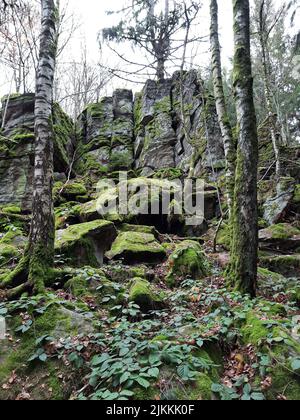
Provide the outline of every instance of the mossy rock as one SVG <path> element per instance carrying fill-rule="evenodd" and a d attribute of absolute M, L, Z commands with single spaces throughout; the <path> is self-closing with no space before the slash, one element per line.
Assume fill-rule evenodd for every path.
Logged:
<path fill-rule="evenodd" d="M 269 227 L 260 231 L 259 233 L 260 247 L 269 249 L 272 248 L 284 250 L 294 249 L 300 246 L 300 230 L 287 223 L 281 223 Z"/>
<path fill-rule="evenodd" d="M 195 241 L 186 240 L 188 241 L 184 241 L 177 246 L 175 250 L 170 256 L 168 261 L 169 267 L 169 272 L 166 279 L 167 284 L 171 287 L 178 285 L 181 281 L 187 278 L 198 279 L 205 277 L 209 274 L 209 264 L 200 244 Z"/>
<path fill-rule="evenodd" d="M 159 233 L 156 229 L 156 228 L 152 226 L 134 225 L 127 224 L 123 224 L 119 227 L 119 231 L 122 232 L 132 232 L 141 233 L 150 234 L 154 235 L 156 239 L 159 239 Z"/>
<path fill-rule="evenodd" d="M 147 276 L 147 266 L 143 265 L 130 266 L 122 264 L 114 264 L 110 265 L 107 265 L 103 267 L 105 274 L 112 282 L 119 283 L 125 283 L 136 277 L 149 279 Z"/>
<path fill-rule="evenodd" d="M 107 295 L 111 295 L 115 296 L 115 291 L 113 282 L 108 279 L 104 271 L 100 269 L 96 269 L 91 267 L 84 267 L 73 277 L 64 284 L 64 289 L 69 291 L 74 297 L 82 299 L 90 298 L 90 297 L 94 298 L 97 304 L 102 304 L 102 300 L 103 296 Z M 122 291 L 118 292 L 122 294 Z"/>
<path fill-rule="evenodd" d="M 166 256 L 166 250 L 158 243 L 153 234 L 134 232 L 121 232 L 113 244 L 111 250 L 106 255 L 109 259 L 122 260 L 126 263 L 132 264 L 137 263 L 154 263 L 163 261 Z"/>
<path fill-rule="evenodd" d="M 87 194 L 87 189 L 83 183 L 79 181 L 74 180 L 64 184 L 64 183 L 60 182 L 56 182 L 54 186 L 54 192 L 53 190 L 54 197 L 58 197 L 59 196 L 64 198 L 68 201 L 70 201 L 76 199 L 77 197 L 84 196 Z"/>
<path fill-rule="evenodd" d="M 30 363 L 28 360 L 36 351 L 36 340 L 43 336 L 48 335 L 57 340 L 64 338 L 77 336 L 79 334 L 90 333 L 94 331 L 91 320 L 83 315 L 65 308 L 61 304 L 54 301 L 49 301 L 47 311 L 35 318 L 34 327 L 20 336 L 15 334 L 15 329 L 21 325 L 21 317 L 15 315 L 8 323 L 8 332 L 13 336 L 13 341 L 9 342 L 5 340 L 1 342 L 0 353 L 0 399 L 15 399 L 20 391 L 17 385 L 8 390 L 3 389 L 1 385 L 7 382 L 13 372 L 20 376 L 31 378 L 35 384 L 35 379 L 41 375 L 45 378 L 45 385 L 49 395 L 46 399 L 64 399 L 70 396 L 65 394 L 64 389 L 59 386 L 59 382 L 55 380 L 55 373 L 56 369 L 61 370 L 61 361 L 48 361 L 42 365 L 35 362 Z M 44 396 L 42 383 L 37 383 L 37 387 L 42 387 L 33 390 L 32 396 Z M 52 396 L 49 392 L 49 388 L 52 388 Z M 41 368 L 44 372 L 39 372 Z"/>
<path fill-rule="evenodd" d="M 75 266 L 79 266 L 89 265 L 93 267 L 97 267 L 103 265 L 104 254 L 110 247 L 117 235 L 116 228 L 112 222 L 101 220 L 96 221 L 74 225 L 73 225 L 64 230 L 60 230 L 56 232 L 56 236 L 55 249 L 57 253 L 62 254 L 69 259 Z"/>
<path fill-rule="evenodd" d="M 157 293 L 151 285 L 147 280 L 140 278 L 136 278 L 131 281 L 132 284 L 130 288 L 129 295 L 129 301 L 135 303 L 140 306 L 141 310 L 144 312 L 151 310 L 161 309 L 165 306 L 164 301 L 166 296 L 162 293 Z"/>
<path fill-rule="evenodd" d="M 10 261 L 11 259 L 16 258 L 19 254 L 17 248 L 11 245 L 1 244 L 0 242 L 0 264 L 6 263 Z"/>
<path fill-rule="evenodd" d="M 268 256 L 264 256 L 260 257 L 260 266 L 268 269 L 274 272 L 279 273 L 286 277 L 295 277 L 300 278 L 300 254 L 294 254 L 296 255 Z"/>

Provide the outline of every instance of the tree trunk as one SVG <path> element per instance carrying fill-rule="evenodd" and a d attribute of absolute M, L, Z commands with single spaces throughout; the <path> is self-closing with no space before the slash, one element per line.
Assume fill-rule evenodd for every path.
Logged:
<path fill-rule="evenodd" d="M 249 294 L 253 297 L 256 293 L 258 250 L 258 220 L 257 187 L 258 145 L 257 127 L 253 96 L 253 84 L 250 45 L 250 13 L 249 0 L 233 0 L 234 26 L 235 49 L 234 62 L 234 82 L 238 129 L 237 165 L 235 179 L 234 207 L 233 211 L 232 226 L 231 262 L 229 273 L 229 279 L 232 285 L 242 293 Z"/>
<path fill-rule="evenodd" d="M 214 89 L 214 93 L 219 124 L 221 129 L 224 145 L 226 161 L 226 181 L 227 199 L 229 211 L 229 216 L 231 219 L 234 194 L 235 164 L 236 162 L 236 153 L 233 135 L 231 125 L 228 116 L 225 98 L 222 76 L 222 71 L 220 45 L 218 31 L 219 30 L 218 23 L 218 5 L 217 0 L 211 0 L 210 8 L 211 18 L 210 38 L 211 44 L 213 81 Z"/>
<path fill-rule="evenodd" d="M 13 296 L 25 288 L 33 289 L 37 293 L 43 293 L 45 285 L 45 281 L 51 272 L 54 260 L 54 242 L 55 230 L 52 194 L 53 180 L 53 141 L 52 108 L 53 85 L 56 61 L 57 41 L 57 19 L 58 11 L 53 0 L 41 0 L 42 12 L 42 24 L 41 29 L 39 62 L 36 80 L 35 115 L 35 154 L 32 219 L 30 231 L 29 242 L 24 255 L 15 270 L 5 277 L 0 284 L 0 288 L 18 286 L 10 292 Z M 19 287 L 24 282 L 24 287 Z"/>
<path fill-rule="evenodd" d="M 270 72 L 270 61 L 268 51 L 266 35 L 267 30 L 265 22 L 265 0 L 262 0 L 260 5 L 259 18 L 259 35 L 260 43 L 262 54 L 262 59 L 264 79 L 265 95 L 267 111 L 268 111 L 269 120 L 271 137 L 276 161 L 276 174 L 279 179 L 282 173 L 281 167 L 280 154 L 280 141 L 278 141 L 277 131 L 276 127 L 278 123 L 278 119 L 273 110 L 271 89 Z"/>
<path fill-rule="evenodd" d="M 164 80 L 165 76 L 165 60 L 162 56 L 161 58 L 158 58 L 157 65 L 157 79 L 160 81 Z"/>
<path fill-rule="evenodd" d="M 33 199 L 32 219 L 28 250 L 30 258 L 29 269 L 29 281 L 37 291 L 44 287 L 44 281 L 47 275 L 47 271 L 53 267 L 54 255 L 54 240 L 55 232 L 53 202 L 52 196 L 53 180 L 53 135 L 52 114 L 53 86 L 55 70 L 57 46 L 57 16 L 58 12 L 55 6 L 54 0 L 41 0 L 42 10 L 42 25 L 40 41 L 40 46 L 39 63 L 36 81 L 35 114 L 35 157 Z"/>

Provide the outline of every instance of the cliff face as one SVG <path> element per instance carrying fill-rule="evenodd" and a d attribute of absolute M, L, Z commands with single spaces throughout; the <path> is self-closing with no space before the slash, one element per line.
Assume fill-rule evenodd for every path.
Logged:
<path fill-rule="evenodd" d="M 3 128 L 0 134 L 0 206 L 11 204 L 16 205 L 25 211 L 29 211 L 31 207 L 32 191 L 32 183 L 34 159 L 34 94 L 27 94 L 20 96 L 12 97 L 8 102 L 4 99 L 2 103 L 1 119 Z M 67 117 L 56 104 L 53 108 L 55 137 L 54 136 L 55 164 L 55 171 L 59 173 L 67 172 L 74 152 L 74 130 L 72 121 Z"/>
<path fill-rule="evenodd" d="M 212 167 L 218 170 L 224 168 L 224 152 L 213 99 L 205 93 L 195 70 L 184 75 L 183 88 L 180 90 L 180 73 L 175 73 L 173 78 L 160 83 L 150 80 L 146 84 L 143 90 L 133 98 L 132 92 L 127 90 L 117 90 L 112 97 L 103 98 L 98 104 L 93 104 L 85 110 L 79 120 L 81 129 L 82 147 L 82 153 L 88 169 L 92 169 L 97 175 L 111 171 L 136 169 L 143 175 L 152 175 L 157 170 L 169 168 L 179 168 L 185 173 L 191 172 L 195 176 L 200 176 L 205 170 L 212 171 Z"/>
<path fill-rule="evenodd" d="M 63 200 L 85 202 L 94 199 L 95 184 L 101 179 L 106 177 L 116 179 L 119 171 L 127 171 L 131 179 L 140 177 L 157 178 L 179 178 L 188 176 L 202 178 L 206 181 L 206 218 L 210 220 L 219 215 L 220 204 L 216 187 L 217 182 L 222 197 L 223 179 L 225 163 L 223 145 L 213 98 L 206 92 L 195 70 L 183 74 L 183 79 L 178 71 L 172 78 L 161 82 L 147 81 L 142 91 L 134 96 L 131 90 L 116 90 L 111 97 L 105 97 L 97 103 L 89 105 L 82 113 L 75 124 L 55 103 L 53 107 L 54 122 L 55 170 L 55 179 L 58 183 L 55 192 L 60 191 L 71 169 L 71 184 L 65 188 Z M 0 138 L 0 207 L 15 205 L 23 211 L 30 212 L 32 192 L 32 179 L 34 159 L 34 95 L 29 94 L 10 98 L 9 102 L 3 100 L 0 120 L 4 120 Z M 282 155 L 286 162 L 286 175 L 276 186 L 272 180 L 274 172 L 274 156 L 267 121 L 259 128 L 260 147 L 259 182 L 260 217 L 269 225 L 285 219 L 291 220 L 299 212 L 292 201 L 299 184 L 299 147 L 282 147 Z"/>

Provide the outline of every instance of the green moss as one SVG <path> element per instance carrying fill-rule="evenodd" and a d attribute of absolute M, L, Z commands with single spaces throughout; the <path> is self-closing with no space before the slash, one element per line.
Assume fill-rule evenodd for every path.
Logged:
<path fill-rule="evenodd" d="M 154 109 L 156 114 L 166 113 L 168 114 L 172 111 L 172 107 L 171 100 L 170 96 L 167 96 L 162 99 L 158 101 L 156 101 L 154 105 Z"/>
<path fill-rule="evenodd" d="M 0 263 L 6 262 L 15 257 L 18 256 L 19 252 L 18 251 L 14 246 L 2 244 L 0 242 Z"/>
<path fill-rule="evenodd" d="M 231 233 L 230 226 L 226 224 L 223 224 L 218 233 L 217 238 L 217 245 L 219 245 L 223 246 L 226 250 L 230 250 L 231 237 Z"/>
<path fill-rule="evenodd" d="M 241 332 L 242 337 L 245 344 L 252 344 L 258 347 L 262 341 L 266 340 L 267 336 L 268 336 L 269 332 L 265 324 L 258 316 L 255 312 L 250 311 L 247 315 L 246 322 L 244 326 L 242 327 Z"/>
<path fill-rule="evenodd" d="M 141 388 L 135 388 L 133 389 L 134 395 L 134 400 L 141 401 L 151 401 L 155 400 L 155 397 L 159 396 L 160 392 L 158 389 L 153 386 L 152 386 L 147 389 Z"/>
<path fill-rule="evenodd" d="M 181 179 L 183 172 L 181 169 L 177 168 L 164 168 L 154 172 L 153 178 L 160 179 L 174 180 Z"/>
<path fill-rule="evenodd" d="M 122 224 L 119 228 L 119 231 L 124 232 L 133 232 L 140 233 L 151 234 L 158 238 L 159 234 L 155 228 L 156 227 L 151 226 L 135 225 L 126 224 Z"/>
<path fill-rule="evenodd" d="M 156 240 L 154 235 L 146 233 L 132 232 L 121 232 L 115 241 L 112 246 L 111 251 L 106 254 L 109 259 L 123 259 L 127 262 L 146 262 L 150 263 L 159 261 L 163 259 L 167 255 L 164 249 Z"/>
<path fill-rule="evenodd" d="M 21 208 L 18 206 L 13 205 L 9 205 L 9 206 L 2 207 L 2 211 L 5 213 L 10 214 L 21 214 Z"/>
<path fill-rule="evenodd" d="M 271 370 L 272 385 L 267 394 L 267 398 L 270 400 L 276 400 L 279 395 L 284 395 L 287 399 L 293 401 L 293 400 L 300 401 L 300 382 L 299 377 L 290 373 L 285 366 L 277 366 Z"/>
<path fill-rule="evenodd" d="M 163 305 L 164 297 L 165 297 L 163 293 L 157 294 L 153 289 L 148 281 L 144 279 L 140 278 L 136 278 L 132 280 L 132 285 L 129 292 L 129 301 L 134 302 L 139 305 L 142 311 L 154 310 L 162 307 Z"/>
<path fill-rule="evenodd" d="M 300 202 L 300 185 L 298 185 L 300 184 L 296 185 L 294 194 L 293 201 L 295 204 L 299 204 Z"/>
<path fill-rule="evenodd" d="M 177 246 L 175 250 L 169 258 L 169 273 L 166 279 L 169 286 L 175 286 L 179 281 L 188 277 L 190 278 L 197 279 L 202 278 L 207 276 L 209 272 L 209 267 L 208 262 L 201 247 L 199 243 L 194 241 L 184 241 Z"/>
<path fill-rule="evenodd" d="M 54 188 L 54 194 L 59 193 L 63 196 L 69 198 L 67 199 L 71 199 L 78 196 L 87 194 L 87 190 L 84 184 L 80 182 L 76 181 L 72 181 L 65 184 L 61 182 L 59 182 L 55 183 Z"/>
<path fill-rule="evenodd" d="M 112 151 L 111 156 L 110 154 L 109 169 L 111 171 L 122 170 L 126 170 L 131 168 L 133 163 L 133 154 L 132 150 L 130 150 L 126 148 L 126 149 L 118 151 L 119 150 Z"/>
<path fill-rule="evenodd" d="M 270 226 L 268 229 L 272 235 L 272 239 L 280 239 L 285 240 L 293 237 L 294 236 L 300 236 L 300 230 L 286 223 L 281 223 L 283 224 L 278 224 Z"/>
<path fill-rule="evenodd" d="M 188 385 L 182 386 L 184 385 L 178 386 L 175 392 L 176 399 L 181 400 L 188 400 L 192 401 L 201 400 L 208 401 L 212 399 L 212 393 L 211 389 L 213 384 L 213 382 L 209 375 L 204 373 L 199 373 L 197 376 L 195 381 Z"/>

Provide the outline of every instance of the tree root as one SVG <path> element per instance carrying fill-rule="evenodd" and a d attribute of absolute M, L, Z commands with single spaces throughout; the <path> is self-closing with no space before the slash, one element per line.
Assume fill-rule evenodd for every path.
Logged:
<path fill-rule="evenodd" d="M 21 285 L 22 284 L 27 282 L 29 269 L 29 257 L 25 252 L 25 254 L 20 261 L 15 269 L 10 273 L 4 276 L 0 280 L 0 289 L 4 289 L 16 287 Z"/>

